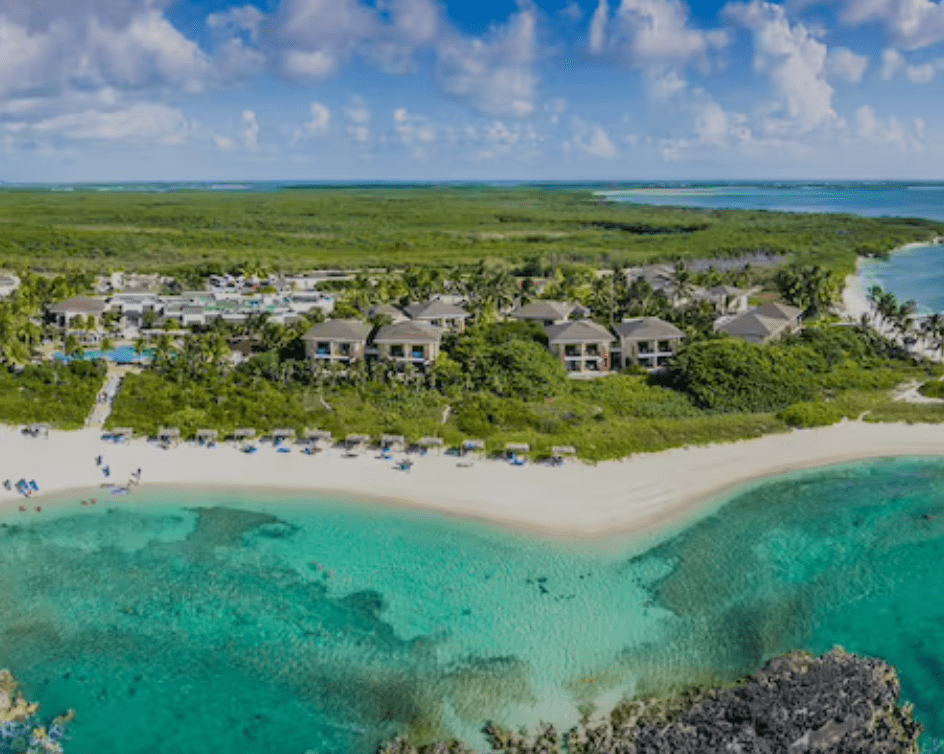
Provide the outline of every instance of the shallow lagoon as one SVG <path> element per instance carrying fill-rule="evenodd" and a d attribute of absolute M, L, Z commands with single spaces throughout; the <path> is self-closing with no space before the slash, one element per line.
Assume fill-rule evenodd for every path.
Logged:
<path fill-rule="evenodd" d="M 288 496 L 259 497 L 257 493 L 144 492 L 119 508 L 70 508 L 47 519 L 13 516 L 0 531 L 0 666 L 9 666 L 50 715 L 70 706 L 78 710 L 68 754 L 227 750 L 250 752 L 366 752 L 395 731 L 458 735 L 481 746 L 479 727 L 486 718 L 528 726 L 542 719 L 569 726 L 583 703 L 607 705 L 628 691 L 652 692 L 687 682 L 737 678 L 775 654 L 801 646 L 820 653 L 835 644 L 886 658 L 900 669 L 905 691 L 932 737 L 944 738 L 944 604 L 939 575 L 944 564 L 944 461 L 902 459 L 799 473 L 743 488 L 722 507 L 651 547 L 623 538 L 594 542 L 550 540 L 428 514 Z"/>

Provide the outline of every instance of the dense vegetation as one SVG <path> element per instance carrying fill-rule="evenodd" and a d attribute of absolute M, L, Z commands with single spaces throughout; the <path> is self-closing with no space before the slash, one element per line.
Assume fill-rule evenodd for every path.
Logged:
<path fill-rule="evenodd" d="M 127 377 L 108 426 L 128 426 L 152 436 L 160 426 L 176 426 L 189 438 L 204 426 L 228 433 L 239 427 L 252 427 L 263 433 L 279 427 L 328 429 L 338 438 L 350 433 L 401 434 L 414 441 L 423 436 L 439 436 L 454 447 L 467 438 L 484 438 L 489 452 L 500 452 L 507 442 L 528 442 L 537 456 L 548 456 L 553 445 L 574 445 L 585 460 L 602 460 L 685 445 L 754 437 L 796 426 L 814 426 L 895 409 L 886 390 L 907 379 L 925 379 L 933 370 L 915 365 L 897 346 L 861 327 L 811 327 L 782 343 L 756 347 L 728 337 L 694 343 L 683 350 L 671 372 L 663 378 L 627 373 L 589 381 L 569 381 L 561 363 L 544 349 L 540 327 L 518 323 L 477 325 L 445 342 L 443 355 L 428 375 L 416 371 L 394 376 L 387 365 L 358 363 L 347 369 L 319 369 L 292 357 L 292 344 L 259 354 L 234 370 L 213 355 L 212 333 L 190 339 L 190 348 L 158 359 L 155 370 Z"/>
<path fill-rule="evenodd" d="M 94 404 L 96 396 L 101 389 L 105 372 L 104 364 L 100 362 L 74 362 L 70 364 L 47 364 L 36 366 L 24 366 L 20 372 L 0 370 L 0 422 L 11 425 L 45 422 L 61 429 L 76 429 L 82 427 Z"/>
<path fill-rule="evenodd" d="M 161 195 L 88 191 L 66 193 L 0 190 L 0 266 L 18 266 L 26 260 L 48 270 L 220 271 L 263 268 L 288 271 L 325 267 L 453 264 L 492 258 L 519 264 L 531 260 L 552 265 L 566 261 L 635 264 L 658 260 L 730 257 L 750 253 L 792 254 L 799 260 L 848 274 L 856 254 L 883 254 L 907 242 L 925 240 L 939 232 L 940 223 L 919 220 L 732 210 L 705 210 L 642 206 L 605 201 L 585 191 L 535 188 L 437 187 L 429 188 L 331 188 L 253 194 L 173 193 Z"/>

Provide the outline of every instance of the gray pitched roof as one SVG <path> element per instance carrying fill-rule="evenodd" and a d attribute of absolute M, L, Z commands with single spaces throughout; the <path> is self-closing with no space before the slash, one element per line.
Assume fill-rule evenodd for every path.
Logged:
<path fill-rule="evenodd" d="M 439 299 L 432 299 L 426 302 L 411 304 L 403 308 L 407 315 L 412 319 L 467 318 L 471 316 L 467 311 L 457 306 L 443 301 Z"/>
<path fill-rule="evenodd" d="M 643 317 L 626 320 L 615 325 L 614 329 L 621 338 L 644 340 L 671 339 L 678 339 L 686 337 L 684 333 L 672 324 L 655 317 Z"/>
<path fill-rule="evenodd" d="M 102 300 L 85 297 L 77 296 L 58 302 L 50 307 L 49 311 L 56 314 L 81 312 L 81 313 L 101 315 L 105 308 L 105 304 Z"/>
<path fill-rule="evenodd" d="M 439 343 L 444 332 L 443 328 L 433 326 L 421 321 L 407 321 L 384 326 L 379 329 L 373 340 L 375 343 L 392 344 L 408 344 Z"/>
<path fill-rule="evenodd" d="M 762 340 L 774 335 L 785 327 L 788 321 L 783 318 L 771 318 L 758 313 L 757 309 L 740 315 L 718 326 L 718 330 L 734 336 L 749 337 L 754 337 Z"/>
<path fill-rule="evenodd" d="M 554 320 L 559 320 L 566 319 L 574 309 L 574 305 L 566 302 L 543 300 L 538 300 L 525 305 L 511 312 L 509 316 L 519 319 Z"/>
<path fill-rule="evenodd" d="M 587 320 L 579 320 L 579 321 L 550 325 L 545 328 L 550 343 L 574 343 L 597 342 L 611 342 L 614 338 L 611 332 L 597 323 Z"/>
<path fill-rule="evenodd" d="M 758 307 L 752 311 L 756 314 L 773 319 L 777 319 L 790 320 L 798 318 L 802 313 L 802 309 L 781 303 L 773 303 Z"/>
<path fill-rule="evenodd" d="M 302 336 L 302 340 L 316 340 L 350 342 L 361 342 L 366 340 L 372 328 L 369 324 L 353 320 L 330 320 L 314 325 Z"/>
<path fill-rule="evenodd" d="M 708 293 L 718 296 L 738 297 L 744 295 L 747 291 L 725 284 L 720 284 L 707 289 Z"/>
<path fill-rule="evenodd" d="M 372 306 L 368 309 L 368 317 L 373 318 L 382 315 L 388 316 L 394 321 L 400 321 L 406 318 L 403 311 L 390 304 L 379 303 Z"/>

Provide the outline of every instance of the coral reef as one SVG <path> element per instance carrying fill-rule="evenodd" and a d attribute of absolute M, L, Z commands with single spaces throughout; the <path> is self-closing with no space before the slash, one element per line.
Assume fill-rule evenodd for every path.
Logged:
<path fill-rule="evenodd" d="M 691 690 L 679 696 L 658 699 L 626 701 L 618 705 L 605 721 L 583 725 L 560 734 L 551 725 L 545 725 L 533 736 L 523 737 L 490 724 L 485 728 L 494 750 L 503 754 L 664 754 L 714 754 L 727 751 L 748 754 L 774 752 L 848 754 L 919 754 L 918 738 L 922 729 L 909 705 L 898 706 L 900 684 L 894 668 L 879 659 L 860 658 L 837 648 L 817 659 L 800 651 L 774 659 L 739 685 L 726 689 Z M 416 747 L 400 738 L 380 748 L 381 754 L 469 754 L 469 750 L 455 741 Z"/>
<path fill-rule="evenodd" d="M 39 704 L 28 703 L 17 690 L 17 684 L 8 670 L 0 670 L 0 754 L 62 754 L 63 750 L 60 742 L 66 738 L 66 725 L 74 719 L 75 714 L 73 710 L 52 719 L 46 727 L 38 718 Z"/>

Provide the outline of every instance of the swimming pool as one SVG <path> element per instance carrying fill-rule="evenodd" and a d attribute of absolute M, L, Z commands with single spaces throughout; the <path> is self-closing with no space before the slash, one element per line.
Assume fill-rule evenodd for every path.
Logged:
<path fill-rule="evenodd" d="M 139 363 L 147 361 L 153 356 L 153 349 L 146 349 L 139 355 L 132 346 L 121 346 L 107 351 L 95 350 L 88 350 L 81 356 L 81 360 L 87 360 L 104 359 L 121 364 Z M 57 352 L 52 355 L 55 360 L 67 363 L 72 361 L 75 357 L 68 356 L 61 352 Z"/>

